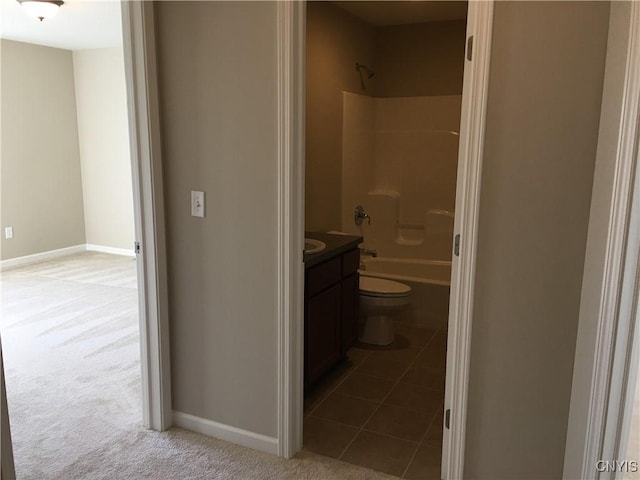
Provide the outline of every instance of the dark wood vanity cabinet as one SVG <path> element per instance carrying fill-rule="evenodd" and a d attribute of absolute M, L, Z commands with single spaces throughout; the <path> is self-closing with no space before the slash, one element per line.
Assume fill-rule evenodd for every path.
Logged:
<path fill-rule="evenodd" d="M 306 270 L 305 297 L 305 330 L 304 334 L 305 362 L 305 386 L 310 385 L 342 359 L 357 338 L 358 328 L 359 279 L 358 275 L 359 257 L 359 250 L 355 248 L 335 256 Z"/>
<path fill-rule="evenodd" d="M 306 369 L 305 376 L 305 383 L 311 383 L 340 360 L 342 354 L 341 345 L 341 328 L 340 321 L 341 287 L 338 283 L 324 291 L 307 299 L 306 312 L 305 345 L 305 365 Z"/>
<path fill-rule="evenodd" d="M 342 291 L 342 334 L 341 353 L 344 356 L 349 348 L 354 344 L 358 337 L 359 307 L 359 278 L 358 269 L 360 261 L 360 254 L 359 249 L 353 249 L 342 256 L 342 283 L 341 287 Z"/>

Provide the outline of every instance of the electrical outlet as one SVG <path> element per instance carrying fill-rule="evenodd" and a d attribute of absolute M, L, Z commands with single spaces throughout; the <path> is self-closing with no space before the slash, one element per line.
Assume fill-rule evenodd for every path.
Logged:
<path fill-rule="evenodd" d="M 13 237 L 13 227 L 5 227 L 5 239 L 12 239 Z"/>
<path fill-rule="evenodd" d="M 198 217 L 205 217 L 205 196 L 204 192 L 198 191 L 191 191 L 191 216 Z"/>

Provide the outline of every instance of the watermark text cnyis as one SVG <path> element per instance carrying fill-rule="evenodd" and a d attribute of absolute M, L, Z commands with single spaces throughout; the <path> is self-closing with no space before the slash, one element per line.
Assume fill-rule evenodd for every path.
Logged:
<path fill-rule="evenodd" d="M 596 462 L 596 470 L 599 472 L 607 472 L 630 473 L 635 473 L 639 471 L 639 462 L 634 460 L 600 460 Z"/>

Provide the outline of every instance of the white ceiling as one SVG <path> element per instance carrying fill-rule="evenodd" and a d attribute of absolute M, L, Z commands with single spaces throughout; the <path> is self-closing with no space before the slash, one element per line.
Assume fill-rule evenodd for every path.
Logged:
<path fill-rule="evenodd" d="M 450 0 L 446 1 L 334 1 L 336 5 L 353 14 L 372 26 L 385 26 L 465 19 L 467 15 L 467 2 Z"/>
<path fill-rule="evenodd" d="M 71 50 L 114 47 L 122 45 L 121 12 L 120 0 L 95 1 L 91 0 L 66 0 L 55 16 L 42 22 L 37 19 L 26 14 L 17 0 L 0 0 L 0 38 Z"/>

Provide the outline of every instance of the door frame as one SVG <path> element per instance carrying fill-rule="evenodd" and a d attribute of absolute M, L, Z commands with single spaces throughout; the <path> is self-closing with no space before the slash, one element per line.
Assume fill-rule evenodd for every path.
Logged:
<path fill-rule="evenodd" d="M 587 250 L 585 261 L 594 266 L 589 269 L 585 268 L 582 297 L 596 297 L 595 306 L 582 304 L 580 314 L 565 456 L 563 478 L 606 479 L 620 478 L 618 472 L 597 470 L 597 462 L 620 460 L 625 453 L 640 353 L 640 313 L 638 305 L 640 298 L 640 175 L 638 171 L 640 132 L 640 3 L 629 2 L 628 37 L 624 52 L 612 51 L 612 28 L 617 28 L 613 35 L 619 35 L 620 25 L 610 24 L 608 55 L 613 59 L 611 67 L 607 58 L 607 74 L 615 75 L 616 65 L 624 61 L 624 67 L 619 74 L 624 78 L 620 98 L 610 99 L 603 98 L 603 113 L 607 104 L 615 102 L 614 108 L 608 108 L 609 114 L 617 118 L 601 119 L 601 124 L 606 120 L 619 124 L 614 157 L 594 180 L 594 192 L 599 188 L 608 193 L 607 203 L 598 210 L 591 209 L 590 222 L 609 225 L 602 250 Z M 611 8 L 628 8 L 623 4 L 612 3 Z"/>
<path fill-rule="evenodd" d="M 470 1 L 468 5 L 467 30 L 467 43 L 463 87 L 454 227 L 454 234 L 459 236 L 459 256 L 452 255 L 445 390 L 443 439 L 441 473 L 443 479 L 463 479 L 467 415 L 467 408 L 471 347 L 471 339 L 475 285 L 476 257 L 486 116 L 493 27 L 494 4 L 492 0 L 478 2 Z M 445 425 L 448 411 L 449 428 Z M 474 59 L 469 61 L 470 48 Z"/>
<path fill-rule="evenodd" d="M 162 432 L 172 426 L 171 388 L 169 345 L 169 316 L 163 185 L 161 153 L 160 123 L 153 2 L 121 0 L 123 40 L 128 107 L 136 240 L 138 278 L 143 414 L 143 426 Z"/>
<path fill-rule="evenodd" d="M 303 368 L 304 266 L 302 253 L 304 249 L 305 119 L 306 1 L 278 1 L 277 8 L 278 152 L 278 181 L 277 190 L 278 208 L 277 231 L 277 363 L 278 377 L 277 396 L 277 453 L 279 457 L 292 458 L 302 448 L 303 408 Z"/>
<path fill-rule="evenodd" d="M 306 4 L 301 2 L 277 2 L 278 81 L 279 86 L 278 97 L 278 253 L 278 455 L 289 458 L 302 448 L 303 409 L 303 314 L 304 268 L 301 254 L 304 242 L 304 159 Z M 458 176 L 457 182 L 455 232 L 461 235 L 460 254 L 452 263 L 451 306 L 447 367 L 447 407 L 452 409 L 450 433 L 446 434 L 443 449 L 443 478 L 462 478 L 463 470 L 470 346 L 481 172 L 487 100 L 493 14 L 493 0 L 481 2 L 469 2 L 467 22 L 467 39 L 473 35 L 472 53 L 468 47 L 465 55 L 473 55 L 473 61 L 465 60 Z"/>

